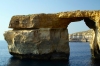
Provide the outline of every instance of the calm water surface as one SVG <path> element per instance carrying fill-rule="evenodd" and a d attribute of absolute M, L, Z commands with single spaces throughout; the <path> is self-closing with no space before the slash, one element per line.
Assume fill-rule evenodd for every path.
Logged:
<path fill-rule="evenodd" d="M 7 44 L 5 41 L 0 41 L 0 66 L 100 66 L 100 60 L 95 60 L 91 59 L 91 56 L 89 43 L 81 42 L 71 42 L 69 43 L 70 47 L 70 56 L 69 61 L 46 61 L 32 60 L 22 60 L 15 58 L 14 58 L 9 54 Z"/>

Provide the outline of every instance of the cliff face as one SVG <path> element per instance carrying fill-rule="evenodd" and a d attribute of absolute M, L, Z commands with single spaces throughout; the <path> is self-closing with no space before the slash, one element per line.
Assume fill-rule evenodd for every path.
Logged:
<path fill-rule="evenodd" d="M 66 27 L 69 23 L 70 22 L 66 20 L 68 19 L 59 19 L 59 15 L 57 14 L 33 14 L 31 15 L 23 15 L 13 16 L 11 19 L 9 26 L 9 28 L 20 29 L 33 28 L 33 29 L 36 28 L 66 28 Z M 66 23 L 66 21 L 67 21 L 67 22 Z"/>
<path fill-rule="evenodd" d="M 69 34 L 69 41 L 73 41 L 78 42 L 76 41 L 81 42 L 90 42 L 92 40 L 93 36 L 93 30 L 92 29 L 90 30 L 80 32 L 76 32 L 76 33 Z"/>
<path fill-rule="evenodd" d="M 5 35 L 5 39 L 8 43 L 8 47 L 10 54 L 11 54 L 16 57 L 22 58 L 26 58 L 41 59 L 68 59 L 69 53 L 69 49 L 68 40 L 65 39 L 68 39 L 68 31 L 64 29 L 34 29 L 32 30 L 13 30 L 5 32 L 4 37 Z"/>
<path fill-rule="evenodd" d="M 51 14 L 43 14 L 45 13 L 40 14 L 22 15 L 17 15 L 12 17 L 9 24 L 9 28 L 10 28 L 14 29 L 10 31 L 6 31 L 4 34 L 5 39 L 8 43 L 8 48 L 10 53 L 15 57 L 25 58 L 42 59 L 68 59 L 70 54 L 69 45 L 68 40 L 69 42 L 68 35 L 68 29 L 66 29 L 71 22 L 74 22 L 84 20 L 85 24 L 91 29 L 93 30 L 92 36 L 92 40 L 90 42 L 91 51 L 92 57 L 96 58 L 100 58 L 100 40 L 99 42 L 100 36 L 100 10 L 86 11 L 82 11 L 78 10 L 76 11 L 70 11 L 57 13 Z M 82 28 L 84 28 L 83 26 Z"/>

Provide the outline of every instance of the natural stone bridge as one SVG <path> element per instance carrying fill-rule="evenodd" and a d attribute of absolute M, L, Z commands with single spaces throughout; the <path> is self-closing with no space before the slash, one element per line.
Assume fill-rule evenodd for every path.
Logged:
<path fill-rule="evenodd" d="M 68 59 L 70 54 L 69 42 L 68 35 L 68 28 L 67 30 L 68 25 L 72 22 L 76 22 L 79 21 L 84 20 L 85 24 L 91 29 L 93 29 L 93 40 L 90 42 L 91 52 L 93 58 L 100 58 L 100 40 L 99 42 L 100 36 L 99 38 L 100 30 L 100 12 L 99 10 L 95 11 L 84 11 L 76 10 L 78 11 L 73 11 L 63 12 L 51 14 L 43 14 L 45 13 L 40 14 L 24 15 L 17 15 L 12 17 L 9 26 L 9 28 L 13 28 L 13 30 L 6 31 L 4 34 L 5 40 L 7 41 L 8 45 L 8 47 L 10 54 L 16 57 L 23 58 L 43 59 Z M 83 27 L 78 27 L 81 28 L 85 28 Z"/>

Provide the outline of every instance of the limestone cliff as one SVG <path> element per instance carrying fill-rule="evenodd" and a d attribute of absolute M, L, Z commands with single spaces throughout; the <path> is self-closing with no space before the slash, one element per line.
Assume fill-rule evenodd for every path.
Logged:
<path fill-rule="evenodd" d="M 68 40 L 65 39 L 68 39 L 68 31 L 64 29 L 35 29 L 33 30 L 13 30 L 5 32 L 4 37 L 5 35 L 5 39 L 8 43 L 8 47 L 9 51 L 13 56 L 22 58 L 26 58 L 41 59 L 69 59 L 67 58 L 69 54 L 69 49 Z M 59 54 L 60 53 L 62 54 Z"/>
<path fill-rule="evenodd" d="M 69 35 L 69 41 L 82 42 L 90 42 L 92 40 L 93 36 L 92 37 L 93 33 L 93 30 L 91 29 L 92 30 L 83 31 L 70 34 Z"/>
<path fill-rule="evenodd" d="M 92 36 L 92 40 L 90 41 L 91 53 L 93 58 L 100 58 L 100 40 L 99 42 L 100 36 L 100 10 L 86 11 L 82 11 L 78 10 L 76 11 L 70 11 L 57 13 L 51 14 L 46 14 L 42 13 L 40 14 L 22 15 L 18 15 L 12 16 L 12 17 L 9 24 L 9 28 L 10 28 L 14 29 L 10 31 L 6 31 L 4 34 L 5 39 L 8 43 L 8 48 L 10 53 L 15 57 L 25 58 L 42 59 L 67 59 L 69 58 L 70 50 L 68 40 L 69 42 L 68 35 L 68 29 L 66 29 L 71 22 L 74 22 L 84 20 L 85 23 L 89 28 L 93 30 Z M 84 28 L 83 26 L 82 28 Z"/>

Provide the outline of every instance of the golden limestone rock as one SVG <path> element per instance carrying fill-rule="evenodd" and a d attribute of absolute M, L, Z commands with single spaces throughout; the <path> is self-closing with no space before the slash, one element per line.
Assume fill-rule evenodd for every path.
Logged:
<path fill-rule="evenodd" d="M 66 28 L 67 24 L 66 20 L 67 22 L 67 19 L 59 19 L 57 14 L 34 14 L 32 15 L 23 15 L 13 16 L 11 19 L 9 26 L 9 28 L 19 29 L 32 28 Z M 62 24 L 63 24 L 63 25 L 62 26 Z"/>
<path fill-rule="evenodd" d="M 5 40 L 7 41 L 8 45 L 9 52 L 15 57 L 25 58 L 42 59 L 67 59 L 69 58 L 70 50 L 68 40 L 69 42 L 68 34 L 69 36 L 67 29 L 66 29 L 71 22 L 75 22 L 79 21 L 84 20 L 85 24 L 91 29 L 93 30 L 91 42 L 90 40 L 90 44 L 92 57 L 96 58 L 100 58 L 100 25 L 100 10 L 86 11 L 82 11 L 78 10 L 76 11 L 70 11 L 57 13 L 51 14 L 46 14 L 42 13 L 40 14 L 22 15 L 17 15 L 12 17 L 10 21 L 9 28 L 13 28 L 13 30 L 6 31 L 4 34 Z M 78 27 L 81 28 L 85 28 L 83 27 Z M 74 25 L 73 28 L 75 27 Z"/>
<path fill-rule="evenodd" d="M 90 10 L 86 11 L 82 11 L 78 10 L 77 11 L 73 11 L 61 12 L 59 15 L 60 18 L 67 18 L 80 17 L 91 17 L 100 16 L 100 10 L 88 11 Z"/>
<path fill-rule="evenodd" d="M 6 32 L 5 31 L 4 37 L 5 35 L 5 40 L 7 41 L 8 45 L 8 47 L 10 54 L 14 56 L 14 57 L 23 58 L 38 59 L 68 59 L 69 55 L 69 52 L 70 48 L 69 50 L 68 37 L 68 30 L 66 29 L 52 29 L 44 28 L 46 29 L 40 28 L 42 29 L 26 30 L 10 30 Z"/>
<path fill-rule="evenodd" d="M 87 18 L 88 18 L 95 21 L 96 22 L 100 21 L 100 11 L 99 10 L 95 11 L 82 11 L 78 10 L 76 11 L 70 11 L 57 13 L 51 14 L 43 14 L 45 13 L 37 14 L 23 15 L 17 15 L 12 17 L 9 25 L 9 28 L 18 29 L 22 29 L 29 28 L 27 29 L 36 28 L 66 28 L 69 24 L 71 22 L 79 21 L 84 19 Z"/>

